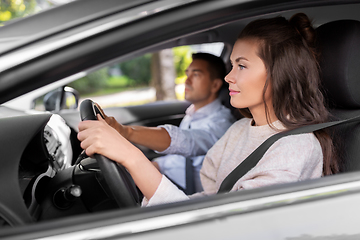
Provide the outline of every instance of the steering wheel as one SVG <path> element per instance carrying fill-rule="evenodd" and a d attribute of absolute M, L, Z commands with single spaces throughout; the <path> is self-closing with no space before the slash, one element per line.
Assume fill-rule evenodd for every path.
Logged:
<path fill-rule="evenodd" d="M 119 207 L 131 207 L 139 205 L 139 197 L 136 186 L 131 176 L 126 169 L 122 165 L 118 164 L 104 156 L 99 154 L 93 154 L 98 164 L 106 182 L 113 196 Z M 80 108 L 81 121 L 88 120 L 97 120 L 96 114 L 100 114 L 104 118 L 97 106 L 92 100 L 86 99 L 81 103 Z"/>

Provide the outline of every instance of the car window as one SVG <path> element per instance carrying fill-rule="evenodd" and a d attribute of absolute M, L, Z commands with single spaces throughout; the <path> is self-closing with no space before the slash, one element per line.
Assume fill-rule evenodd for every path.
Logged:
<path fill-rule="evenodd" d="M 181 46 L 152 53 L 147 53 L 129 60 L 104 67 L 72 82 L 67 85 L 67 91 L 77 92 L 79 99 L 79 103 L 86 98 L 90 98 L 105 108 L 108 107 L 120 106 L 139 105 L 161 100 L 184 100 L 184 83 L 186 79 L 185 71 L 187 67 L 192 61 L 191 54 L 195 52 L 207 52 L 215 55 L 220 56 L 224 47 L 224 43 L 212 43 L 205 44 Z M 35 99 L 33 106 L 35 110 L 55 110 L 56 98 L 60 93 L 58 88 L 52 92 Z M 72 108 L 74 100 L 71 98 L 66 98 L 66 104 L 61 108 Z"/>

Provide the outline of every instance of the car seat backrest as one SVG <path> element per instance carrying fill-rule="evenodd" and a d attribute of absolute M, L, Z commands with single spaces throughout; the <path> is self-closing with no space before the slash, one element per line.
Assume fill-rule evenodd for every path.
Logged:
<path fill-rule="evenodd" d="M 339 20 L 322 25 L 316 29 L 317 33 L 317 45 L 320 51 L 320 71 L 322 82 L 322 89 L 330 111 L 336 119 L 344 119 L 360 115 L 360 22 L 353 20 Z M 337 148 L 337 152 L 341 161 L 341 171 L 353 171 L 360 170 L 360 123 L 350 123 L 333 128 L 332 133 L 334 143 Z"/>

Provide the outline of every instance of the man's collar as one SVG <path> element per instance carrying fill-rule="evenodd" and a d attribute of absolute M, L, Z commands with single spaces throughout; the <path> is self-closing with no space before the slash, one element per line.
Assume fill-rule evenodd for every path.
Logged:
<path fill-rule="evenodd" d="M 206 105 L 197 110 L 195 110 L 195 108 L 194 104 L 192 104 L 187 108 L 186 113 L 188 115 L 193 117 L 195 116 L 200 117 L 204 115 L 208 115 L 212 113 L 222 105 L 219 99 L 218 98 Z"/>

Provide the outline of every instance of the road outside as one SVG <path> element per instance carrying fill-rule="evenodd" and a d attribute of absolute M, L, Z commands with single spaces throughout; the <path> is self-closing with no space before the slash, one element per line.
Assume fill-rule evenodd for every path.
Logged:
<path fill-rule="evenodd" d="M 131 90 L 108 95 L 98 96 L 89 96 L 85 97 L 91 99 L 102 107 L 104 108 L 108 107 L 121 106 L 136 105 L 143 104 L 156 101 L 156 93 L 155 88 L 150 87 L 146 88 L 143 88 L 135 90 Z M 178 98 L 183 99 L 184 89 L 184 84 L 180 84 L 175 87 L 176 94 Z M 85 98 L 80 98 L 79 105 Z"/>

